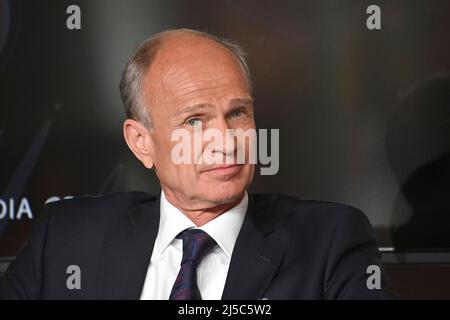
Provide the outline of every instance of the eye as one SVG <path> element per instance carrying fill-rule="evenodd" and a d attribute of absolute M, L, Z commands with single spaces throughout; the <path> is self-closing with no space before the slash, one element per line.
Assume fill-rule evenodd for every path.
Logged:
<path fill-rule="evenodd" d="M 201 120 L 198 118 L 192 118 L 188 120 L 187 123 L 188 125 L 193 127 L 197 126 L 201 124 Z"/>
<path fill-rule="evenodd" d="M 242 116 L 243 112 L 240 110 L 236 110 L 231 113 L 231 117 L 237 118 L 238 117 Z"/>

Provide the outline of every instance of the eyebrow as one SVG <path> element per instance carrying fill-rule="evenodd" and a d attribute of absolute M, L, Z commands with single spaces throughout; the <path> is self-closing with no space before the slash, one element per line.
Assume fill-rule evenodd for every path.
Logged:
<path fill-rule="evenodd" d="M 230 101 L 230 105 L 249 105 L 253 104 L 254 99 L 252 98 L 235 98 Z"/>
<path fill-rule="evenodd" d="M 203 109 L 209 109 L 214 107 L 210 104 L 206 103 L 201 103 L 185 107 L 180 110 L 176 112 L 174 116 L 177 117 L 184 114 L 189 114 L 197 112 Z M 232 99 L 229 103 L 231 106 L 240 105 L 251 105 L 255 99 L 251 98 L 234 98 L 236 99 Z"/>
<path fill-rule="evenodd" d="M 180 110 L 177 112 L 176 112 L 174 116 L 177 117 L 181 115 L 186 114 L 194 113 L 199 110 L 212 108 L 214 107 L 210 104 L 206 103 L 200 103 L 194 105 L 185 107 Z"/>

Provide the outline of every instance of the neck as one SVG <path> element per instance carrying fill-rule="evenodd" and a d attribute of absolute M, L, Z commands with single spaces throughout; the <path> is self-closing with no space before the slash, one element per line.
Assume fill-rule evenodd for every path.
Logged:
<path fill-rule="evenodd" d="M 198 227 L 202 226 L 226 212 L 240 203 L 245 195 L 245 191 L 235 200 L 231 202 L 211 206 L 207 206 L 199 208 L 192 209 L 188 206 L 184 205 L 180 205 L 180 201 L 177 201 L 177 199 L 171 192 L 167 192 L 164 189 L 164 194 L 167 200 L 184 214 Z"/>

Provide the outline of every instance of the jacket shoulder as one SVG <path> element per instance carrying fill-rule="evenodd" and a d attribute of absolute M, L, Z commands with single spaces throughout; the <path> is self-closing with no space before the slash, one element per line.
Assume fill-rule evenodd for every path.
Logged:
<path fill-rule="evenodd" d="M 85 237 L 96 238 L 102 235 L 107 228 L 112 224 L 125 223 L 128 216 L 128 212 L 133 208 L 143 203 L 154 202 L 159 197 L 142 192 L 121 192 L 106 195 L 96 196 L 91 196 L 87 195 L 79 197 L 48 203 L 45 206 L 37 224 L 48 224 L 49 237 L 56 239 L 80 238 Z"/>
<path fill-rule="evenodd" d="M 283 194 L 275 193 L 273 194 L 252 194 L 251 198 L 258 213 L 266 216 L 265 219 L 272 220 L 274 224 L 280 226 L 293 230 L 293 232 L 306 228 L 317 231 L 332 232 L 337 224 L 347 223 L 354 224 L 367 224 L 368 220 L 365 214 L 359 209 L 349 205 L 335 202 L 299 198 Z"/>
<path fill-rule="evenodd" d="M 68 199 L 48 203 L 44 206 L 50 211 L 55 212 L 59 215 L 75 214 L 84 218 L 84 216 L 94 214 L 94 215 L 105 214 L 109 215 L 114 214 L 120 214 L 129 209 L 142 203 L 156 200 L 157 196 L 148 194 L 144 192 L 119 192 L 110 194 L 93 196 L 94 195 L 86 195 Z"/>
<path fill-rule="evenodd" d="M 277 193 L 273 193 L 271 194 L 251 194 L 251 198 L 254 202 L 256 206 L 269 208 L 272 214 L 280 215 L 281 216 L 293 214 L 301 216 L 303 215 L 307 216 L 314 215 L 318 218 L 332 218 L 335 216 L 339 217 L 341 215 L 355 215 L 357 216 L 363 214 L 360 209 L 353 207 L 353 206 L 336 202 L 298 198 L 293 196 Z"/>
<path fill-rule="evenodd" d="M 157 200 L 157 195 L 151 195 L 144 192 L 134 191 L 136 192 L 120 192 L 103 195 L 85 195 L 69 199 L 66 199 L 45 204 L 44 209 L 55 213 L 63 219 L 70 214 L 70 218 L 73 219 L 75 215 L 81 218 L 87 218 L 104 214 L 110 216 L 116 214 L 122 214 L 133 207 L 145 202 Z"/>

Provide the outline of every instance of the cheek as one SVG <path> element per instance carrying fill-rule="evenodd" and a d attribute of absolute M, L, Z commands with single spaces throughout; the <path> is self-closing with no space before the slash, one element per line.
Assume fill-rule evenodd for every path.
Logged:
<path fill-rule="evenodd" d="M 250 182 L 253 178 L 255 166 L 254 164 L 247 164 L 244 166 L 243 180 L 246 182 Z"/>
<path fill-rule="evenodd" d="M 183 184 L 192 184 L 196 179 L 196 170 L 195 165 L 185 164 L 176 163 L 172 158 L 172 151 L 177 142 L 170 141 L 170 135 L 169 138 L 163 137 L 155 144 L 155 151 L 154 155 L 155 161 L 155 165 L 159 173 L 160 178 L 166 181 L 172 181 L 172 183 Z M 164 142 L 163 139 L 167 139 Z"/>
<path fill-rule="evenodd" d="M 198 177 L 196 173 L 196 170 L 194 165 L 190 165 L 182 164 L 181 165 L 177 164 L 171 164 L 171 168 L 169 169 L 171 173 L 172 179 L 181 185 L 188 185 L 192 186 L 189 188 L 191 188 L 197 184 L 198 184 Z"/>
<path fill-rule="evenodd" d="M 154 145 L 154 151 L 155 165 L 161 168 L 170 168 L 174 169 L 173 167 L 178 165 L 172 161 L 171 156 L 172 158 L 172 151 L 174 147 L 178 143 L 175 141 L 171 141 L 171 134 L 166 133 L 164 134 L 156 135 L 153 137 Z"/>

